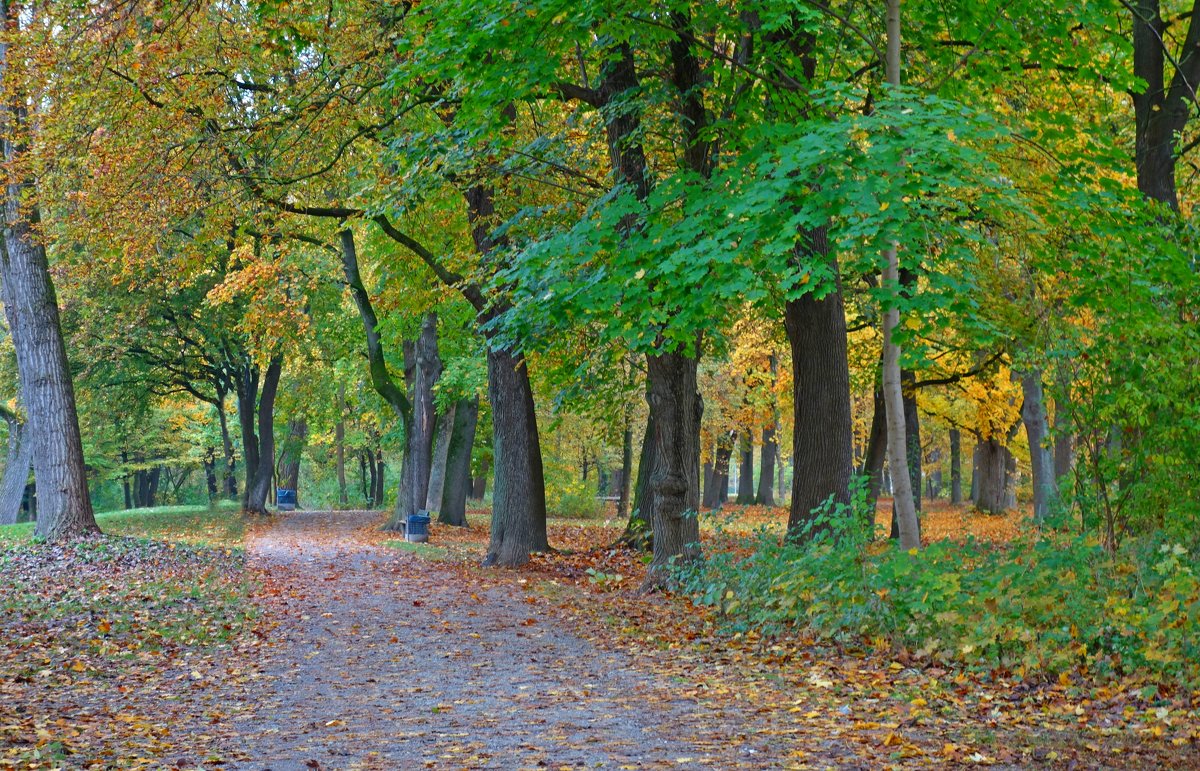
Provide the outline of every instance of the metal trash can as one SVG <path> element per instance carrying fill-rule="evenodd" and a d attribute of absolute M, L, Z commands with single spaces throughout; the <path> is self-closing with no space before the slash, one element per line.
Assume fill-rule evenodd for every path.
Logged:
<path fill-rule="evenodd" d="M 278 489 L 276 495 L 277 508 L 281 511 L 292 511 L 296 509 L 297 501 L 296 491 L 289 489 Z"/>
<path fill-rule="evenodd" d="M 417 513 L 409 515 L 406 522 L 406 533 L 405 538 L 406 542 L 423 543 L 428 542 L 429 538 L 429 525 L 431 518 L 427 511 L 422 511 Z"/>

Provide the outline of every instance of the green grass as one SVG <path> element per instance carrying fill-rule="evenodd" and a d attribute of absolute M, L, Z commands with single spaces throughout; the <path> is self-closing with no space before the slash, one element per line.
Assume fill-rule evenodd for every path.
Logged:
<path fill-rule="evenodd" d="M 440 561 L 448 559 L 450 555 L 449 550 L 444 547 L 436 546 L 425 543 L 418 543 L 396 540 L 391 540 L 384 543 L 386 547 L 404 551 L 411 552 L 419 556 L 424 559 L 435 561 Z"/>
<path fill-rule="evenodd" d="M 168 506 L 96 513 L 97 522 L 104 534 L 214 546 L 236 546 L 241 544 L 246 523 L 237 502 L 222 502 L 215 508 L 204 506 Z M 34 537 L 34 523 L 0 526 L 0 547 L 29 543 Z"/>

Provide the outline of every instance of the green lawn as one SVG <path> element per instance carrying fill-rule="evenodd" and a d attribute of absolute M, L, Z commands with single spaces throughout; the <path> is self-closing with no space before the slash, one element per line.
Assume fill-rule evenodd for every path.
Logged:
<path fill-rule="evenodd" d="M 97 513 L 96 518 L 101 530 L 106 534 L 215 546 L 240 546 L 244 532 L 244 518 L 236 502 L 223 502 L 215 508 L 204 506 L 168 506 Z M 34 523 L 22 523 L 0 527 L 0 546 L 27 543 L 33 539 Z"/>

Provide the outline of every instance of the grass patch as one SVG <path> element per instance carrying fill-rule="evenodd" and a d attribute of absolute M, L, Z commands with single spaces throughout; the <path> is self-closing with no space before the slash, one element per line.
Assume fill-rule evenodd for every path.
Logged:
<path fill-rule="evenodd" d="M 217 507 L 199 506 L 170 506 L 103 512 L 96 514 L 97 524 L 106 535 L 123 536 L 210 546 L 239 546 L 242 542 L 245 530 L 245 519 L 237 502 L 221 502 Z M 21 523 L 16 525 L 0 526 L 0 549 L 33 542 L 35 523 Z"/>
<path fill-rule="evenodd" d="M 424 559 L 435 561 L 444 561 L 450 559 L 450 551 L 444 547 L 431 545 L 427 543 L 417 543 L 398 540 L 390 540 L 383 543 L 386 547 L 415 554 Z"/>

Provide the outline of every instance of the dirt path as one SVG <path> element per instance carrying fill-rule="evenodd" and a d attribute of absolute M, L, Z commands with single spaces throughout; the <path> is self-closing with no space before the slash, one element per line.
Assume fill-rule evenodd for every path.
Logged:
<path fill-rule="evenodd" d="M 265 576 L 264 601 L 277 626 L 273 632 L 261 692 L 253 694 L 255 717 L 240 720 L 243 761 L 233 767 L 252 769 L 353 768 L 405 769 L 410 768 L 777 768 L 786 766 L 790 748 L 763 732 L 753 717 L 728 711 L 721 705 L 677 697 L 679 686 L 644 670 L 628 655 L 600 649 L 543 615 L 511 581 L 464 586 L 461 573 L 403 552 L 365 544 L 355 533 L 375 521 L 370 514 L 300 512 L 281 519 L 247 543 L 252 565 Z M 807 753 L 842 755 L 832 747 L 809 746 Z"/>

